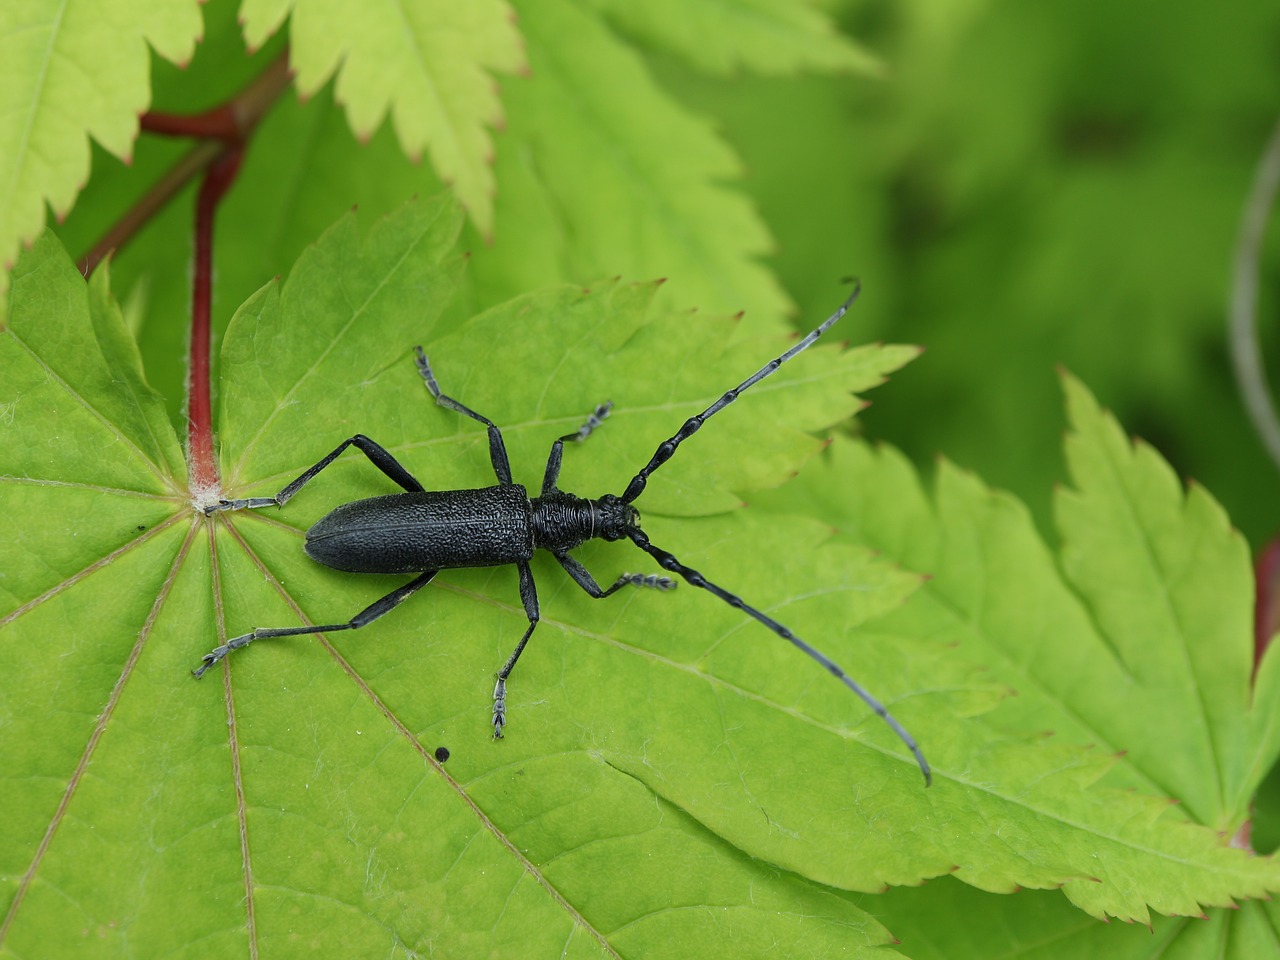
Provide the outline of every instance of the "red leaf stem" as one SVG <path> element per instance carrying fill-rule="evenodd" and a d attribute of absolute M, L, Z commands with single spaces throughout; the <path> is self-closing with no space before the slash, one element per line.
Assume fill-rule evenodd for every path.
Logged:
<path fill-rule="evenodd" d="M 199 142 L 167 172 L 118 220 L 108 230 L 80 260 L 81 271 L 87 276 L 111 252 L 122 247 L 188 183 L 197 177 L 229 149 L 245 142 L 265 114 L 287 87 L 291 78 L 286 49 L 245 87 L 224 104 L 191 117 L 159 113 L 144 114 L 139 121 L 143 131 L 164 135 L 197 137 Z"/>
<path fill-rule="evenodd" d="M 197 503 L 215 500 L 219 494 L 219 475 L 213 441 L 211 381 L 211 318 L 213 231 L 218 204 L 234 181 L 240 167 L 246 142 L 269 108 L 287 88 L 291 77 L 286 49 L 233 98 L 209 110 L 191 116 L 149 111 L 140 118 L 140 130 L 154 134 L 196 138 L 198 142 L 175 166 L 165 173 L 129 211 L 109 229 L 80 262 L 86 276 L 113 250 L 123 245 L 193 178 L 204 174 L 196 201 L 192 323 L 187 386 L 188 437 L 187 452 L 190 492 Z"/>
<path fill-rule="evenodd" d="M 141 131 L 163 135 L 235 141 L 240 135 L 235 113 L 229 104 L 224 104 L 199 114 L 186 115 L 157 112 L 149 112 L 142 115 L 139 120 Z"/>
<path fill-rule="evenodd" d="M 244 146 L 237 144 L 220 156 L 207 170 L 197 198 L 195 225 L 195 255 L 193 293 L 193 310 L 188 377 L 188 465 L 191 491 L 197 502 L 216 495 L 219 477 L 213 445 L 210 363 L 213 227 L 218 204 L 239 172 Z"/>
<path fill-rule="evenodd" d="M 1254 630 L 1255 652 L 1254 667 L 1255 673 L 1272 639 L 1280 628 L 1280 539 L 1272 539 L 1258 554 L 1255 561 L 1255 617 Z"/>

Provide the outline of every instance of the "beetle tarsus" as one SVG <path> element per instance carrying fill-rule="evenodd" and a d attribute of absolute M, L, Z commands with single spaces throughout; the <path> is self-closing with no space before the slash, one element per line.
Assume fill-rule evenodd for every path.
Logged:
<path fill-rule="evenodd" d="M 204 507 L 202 511 L 206 516 L 222 511 L 230 511 L 246 509 L 258 509 L 271 506 L 279 507 L 283 505 L 277 498 L 250 498 L 230 500 L 223 499 L 214 504 Z"/>
<path fill-rule="evenodd" d="M 628 573 L 623 573 L 609 590 L 611 592 L 623 586 L 631 586 L 655 589 L 664 592 L 676 589 L 678 583 L 671 578 L 656 574 Z"/>
<path fill-rule="evenodd" d="M 492 719 L 494 739 L 503 739 L 503 731 L 506 720 L 506 683 L 504 679 L 499 678 L 496 682 L 493 695 L 493 708 Z"/>
<path fill-rule="evenodd" d="M 202 657 L 202 665 L 191 672 L 194 678 L 199 679 L 212 667 L 225 658 L 231 651 L 245 646 L 254 639 L 257 631 L 236 637 L 229 640 Z"/>

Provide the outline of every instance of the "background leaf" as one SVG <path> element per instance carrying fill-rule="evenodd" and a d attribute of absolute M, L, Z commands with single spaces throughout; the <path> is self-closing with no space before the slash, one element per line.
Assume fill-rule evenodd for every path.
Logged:
<path fill-rule="evenodd" d="M 510 570 L 461 572 L 379 642 L 264 644 L 197 686 L 183 677 L 221 630 L 355 609 L 399 579 L 335 577 L 299 551 L 299 525 L 358 488 L 386 485 L 351 458 L 287 512 L 206 521 L 170 492 L 155 468 L 118 441 L 91 470 L 133 471 L 136 480 L 46 483 L 18 455 L 42 436 L 51 449 L 75 450 L 113 423 L 72 413 L 114 395 L 106 363 L 75 366 L 76 385 L 50 379 L 28 415 L 27 393 L 13 403 L 0 494 L 27 519 L 6 567 L 20 583 L 3 613 L 6 735 L 3 760 L 16 813 L 5 821 L 6 948 L 68 950 L 88 933 L 111 952 L 116 928 L 128 927 L 131 946 L 157 952 L 198 941 L 208 951 L 289 949 L 301 928 L 311 943 L 342 942 L 382 951 L 398 943 L 502 954 L 511 943 L 535 954 L 724 950 L 730 914 L 734 945 L 790 940 L 820 956 L 884 942 L 888 934 L 838 894 L 744 854 L 611 762 L 615 729 L 629 729 L 628 763 L 656 724 L 673 743 L 706 734 L 683 694 L 716 695 L 696 669 L 670 690 L 664 678 L 685 673 L 657 652 L 668 634 L 700 648 L 706 597 L 677 596 L 664 633 L 627 628 L 648 647 L 610 640 L 640 598 L 596 605 L 541 562 L 546 619 L 513 687 L 511 736 L 495 745 L 487 733 L 493 670 L 522 616 Z M 401 300 L 444 297 L 459 218 L 451 204 L 413 204 L 358 239 L 350 217 L 339 223 L 300 263 L 297 277 L 266 289 L 237 314 L 224 350 L 226 466 L 255 474 L 281 459 L 312 460 L 299 441 L 331 443 L 298 425 L 359 407 L 365 425 L 420 469 L 418 447 L 457 448 L 440 473 L 491 483 L 474 431 L 452 422 L 443 442 L 424 442 L 424 421 L 454 419 L 428 402 L 405 345 L 424 328 Z M 5 348 L 4 383 L 22 386 L 77 352 L 97 321 L 106 346 L 126 344 L 118 311 L 93 316 L 76 270 L 50 239 L 22 261 Z M 535 296 L 477 320 L 472 336 L 425 340 L 463 387 L 497 331 L 519 316 L 527 339 L 562 339 L 567 329 L 551 319 L 572 300 L 585 327 L 564 369 L 599 356 L 587 332 L 624 340 L 613 369 L 636 372 L 651 284 Z M 538 473 L 560 419 L 536 408 L 510 431 L 513 460 Z M 702 535 L 722 552 L 761 536 L 794 538 L 790 523 L 769 529 L 709 518 Z M 814 352 L 788 381 L 803 397 L 825 367 L 854 382 L 837 351 Z M 639 426 L 703 402 L 696 397 L 634 414 Z M 841 572 L 865 590 L 889 573 L 863 564 Z M 68 709 L 63 722 L 51 725 L 36 704 L 56 701 Z M 387 364 L 360 348 L 390 343 L 400 355 Z M 590 384 L 541 376 L 577 399 Z M 782 444 L 770 458 L 810 456 L 813 447 Z M 304 315 L 313 338 L 278 336 Z M 620 413 L 609 432 L 628 438 L 636 425 Z M 137 361 L 125 350 L 115 361 L 136 381 Z M 83 869 L 87 862 L 110 864 L 110 890 L 100 872 Z M 870 761 L 919 774 L 874 750 Z M 635 453 L 596 448 L 606 464 Z M 454 754 L 443 769 L 432 753 L 442 743 Z M 622 684 L 581 683 L 614 670 Z M 173 910 L 194 915 L 189 925 L 172 924 Z M 543 402 L 557 408 L 566 398 L 550 390 Z M 62 571 L 49 562 L 69 542 Z M 724 324 L 708 323 L 702 336 L 716 338 Z M 114 643 L 96 643 L 99 629 L 113 631 Z M 46 636 L 75 638 L 70 644 L 39 643 Z M 730 441 L 708 434 L 708 451 Z"/>
<path fill-rule="evenodd" d="M 719 310 L 750 309 L 751 322 L 768 321 L 789 307 L 789 300 L 757 259 L 771 250 L 770 234 L 749 204 L 724 184 L 741 176 L 741 163 L 706 121 L 678 103 L 655 82 L 641 58 L 591 14 L 570 0 L 540 0 L 520 5 L 521 26 L 529 44 L 530 78 L 510 87 L 510 148 L 499 155 L 499 178 L 522 185 L 500 200 L 496 227 L 519 241 L 527 257 L 476 257 L 476 279 L 489 304 L 527 289 L 533 275 L 592 281 L 599 276 L 676 277 L 680 305 Z"/>
<path fill-rule="evenodd" d="M 1055 893 L 1028 890 L 1011 897 L 986 894 L 953 881 L 945 880 L 918 888 L 898 888 L 879 898 L 864 898 L 864 905 L 902 936 L 902 950 L 917 960 L 932 960 L 989 953 L 1039 960 L 1079 957 L 1082 953 L 1119 960 L 1137 960 L 1154 956 L 1192 960 L 1212 956 L 1241 960 L 1271 954 L 1275 948 L 1275 907 L 1269 902 L 1250 902 L 1235 910 L 1215 911 L 1211 917 L 1154 918 L 1151 927 L 1134 924 L 1099 924 L 1071 907 Z"/>
<path fill-rule="evenodd" d="M 838 441 L 822 461 L 779 495 L 753 498 L 764 505 L 806 500 L 843 531 L 842 540 L 871 545 L 911 569 L 929 569 L 933 575 L 908 603 L 865 625 L 870 634 L 925 636 L 953 644 L 1017 693 L 979 721 L 999 731 L 1053 733 L 1053 742 L 1089 747 L 1105 784 L 1167 795 L 1180 806 L 1150 809 L 1163 820 L 1195 819 L 1221 832 L 1223 845 L 1249 814 L 1234 798 L 1253 795 L 1275 758 L 1274 655 L 1263 659 L 1254 696 L 1247 695 L 1252 664 L 1250 570 L 1244 545 L 1203 489 L 1180 490 L 1165 463 L 1146 445 L 1132 446 L 1077 381 L 1066 380 L 1074 431 L 1067 442 L 1075 487 L 1059 493 L 1065 545 L 1060 563 L 1042 546 L 1024 506 L 944 463 L 930 497 L 903 456 L 892 449 Z M 945 943 L 941 955 L 961 949 L 975 913 L 984 930 L 1010 915 L 1024 932 L 1011 939 L 1009 949 L 1036 955 L 1077 955 L 1100 936 L 1066 915 L 1050 911 L 1054 933 L 1042 936 L 1038 900 L 1020 907 L 939 889 L 936 898 L 895 894 L 884 915 L 904 921 L 923 908 L 930 921 L 893 927 L 914 957 L 914 943 Z M 1063 889 L 1076 904 L 1096 913 L 1108 895 L 1105 877 L 1103 884 L 1068 882 Z M 1206 933 L 1167 922 L 1157 929 L 1179 950 L 1192 950 Z M 1254 935 L 1243 920 L 1218 927 L 1241 954 Z M 1146 611 L 1144 616 L 1118 621 L 1121 611 Z M 1107 946 L 1125 956 L 1123 938 Z M 1194 914 L 1186 905 L 1162 912 Z M 968 866 L 956 875 L 969 880 Z"/>
<path fill-rule="evenodd" d="M 883 82 L 817 77 L 715 80 L 668 58 L 654 58 L 659 79 L 690 106 L 715 118 L 750 174 L 744 184 L 776 240 L 776 272 L 804 316 L 820 310 L 829 278 L 853 271 L 871 279 L 860 320 L 869 335 L 926 344 L 929 352 L 899 380 L 895 403 L 878 404 L 863 417 L 864 429 L 902 448 L 923 469 L 941 452 L 1027 503 L 1044 533 L 1054 529 L 1050 490 L 1061 473 L 1058 395 L 1052 371 L 1060 364 L 1078 374 L 1130 430 L 1154 444 L 1178 471 L 1212 490 L 1253 546 L 1268 541 L 1280 526 L 1275 472 L 1243 414 L 1225 345 L 1226 294 L 1241 211 L 1251 178 L 1276 120 L 1280 68 L 1269 46 L 1280 12 L 1251 0 L 1230 0 L 1210 13 L 1193 5 L 1169 7 L 1156 22 L 1144 8 L 1106 3 L 942 3 L 891 9 L 876 0 L 846 0 L 835 5 L 842 26 L 885 61 L 890 77 Z M 1280 362 L 1274 331 L 1278 231 L 1273 224 L 1264 246 L 1260 313 L 1264 354 L 1272 371 Z M 1147 37 L 1141 57 L 1134 55 L 1133 37 Z"/>
<path fill-rule="evenodd" d="M 725 183 L 740 176 L 740 163 L 707 123 L 658 86 L 642 58 L 578 5 L 554 0 L 518 11 L 531 72 L 503 80 L 506 127 L 496 142 L 495 176 L 512 185 L 496 197 L 492 238 L 469 226 L 463 244 L 473 260 L 448 325 L 535 287 L 562 281 L 590 284 L 602 277 L 672 278 L 660 297 L 667 304 L 726 313 L 747 309 L 747 325 L 758 332 L 771 328 L 791 303 L 758 258 L 770 249 L 769 233 L 750 203 Z M 263 121 L 218 225 L 214 279 L 215 329 L 223 329 L 232 312 L 273 274 L 284 274 L 309 242 L 354 203 L 372 217 L 387 212 L 410 196 L 435 194 L 442 185 L 429 166 L 408 161 L 388 126 L 376 128 L 367 143 L 356 142 L 327 85 L 302 104 L 287 96 Z M 114 284 L 121 297 L 141 304 L 141 342 L 148 378 L 168 398 L 174 423 L 181 423 L 185 330 L 175 319 L 189 312 L 187 264 L 191 247 L 183 228 L 192 198 L 186 195 L 145 229 L 113 261 Z M 235 91 L 228 79 L 247 70 L 235 4 L 215 0 L 204 7 L 207 36 L 189 73 L 164 76 L 165 109 L 178 110 L 181 103 L 208 107 L 212 90 Z M 94 171 L 102 192 L 60 231 L 70 249 L 86 248 L 175 157 L 175 144 L 144 137 L 128 170 L 102 156 Z M 840 297 L 839 279 L 848 272 L 848 263 L 823 279 L 825 310 Z M 255 61 L 263 65 L 280 49 L 268 42 Z"/>
<path fill-rule="evenodd" d="M 452 185 L 484 234 L 490 232 L 492 220 L 492 145 L 484 127 L 501 125 L 502 111 L 491 71 L 513 72 L 523 66 L 520 41 L 510 8 L 500 0 L 484 0 L 460 5 L 446 2 L 394 4 L 296 2 L 292 0 L 246 0 L 241 9 L 248 45 L 259 47 L 290 13 L 290 63 L 296 73 L 299 92 L 308 97 L 336 74 L 335 93 L 358 137 L 367 140 L 389 112 L 402 150 L 415 159 L 426 149 L 441 180 Z"/>
<path fill-rule="evenodd" d="M 850 495 L 814 474 L 800 488 L 857 542 L 870 544 L 911 568 L 933 573 L 917 601 L 887 617 L 885 629 L 958 642 L 1017 693 L 990 720 L 1011 732 L 1040 730 L 1109 753 L 1125 752 L 1111 775 L 1113 782 L 1177 799 L 1193 819 L 1231 834 L 1248 818 L 1248 800 L 1276 759 L 1276 699 L 1270 695 L 1275 658 L 1264 659 L 1253 694 L 1252 580 L 1247 549 L 1207 492 L 1193 485 L 1184 495 L 1165 462 L 1147 445 L 1132 446 L 1076 380 L 1065 380 L 1074 428 L 1067 447 L 1075 489 L 1061 491 L 1058 500 L 1064 547 L 1060 562 L 1045 549 L 1022 505 L 944 462 L 931 503 L 911 468 L 897 451 L 837 443 L 829 469 L 857 478 Z"/>
<path fill-rule="evenodd" d="M 108 0 L 102 3 L 6 4 L 0 11 L 0 141 L 6 145 L 0 156 L 0 295 L 7 287 L 8 274 L 21 241 L 32 241 L 43 225 L 46 201 L 60 218 L 66 215 L 89 174 L 89 137 L 126 162 L 138 130 L 137 115 L 149 105 L 148 45 L 172 61 L 188 61 L 201 31 L 197 4 L 183 0 Z"/>
<path fill-rule="evenodd" d="M 789 3 L 770 0 L 698 0 L 692 3 L 655 2 L 641 6 L 610 0 L 593 0 L 593 5 L 605 12 L 629 31 L 661 48 L 677 53 L 693 67 L 721 74 L 730 74 L 741 68 L 767 73 L 794 73 L 805 69 L 852 70 L 876 73 L 879 66 L 873 56 L 838 33 L 823 12 L 805 3 Z"/>

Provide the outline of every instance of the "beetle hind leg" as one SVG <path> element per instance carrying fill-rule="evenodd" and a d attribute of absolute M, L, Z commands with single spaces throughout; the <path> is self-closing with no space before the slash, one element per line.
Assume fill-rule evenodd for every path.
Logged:
<path fill-rule="evenodd" d="M 540 613 L 536 589 L 531 570 L 527 562 L 519 562 L 518 567 L 520 578 L 520 590 L 522 602 L 529 622 L 526 631 L 512 653 L 498 672 L 493 695 L 493 711 L 492 715 L 493 735 L 495 739 L 502 739 L 507 716 L 506 697 L 506 683 L 516 663 L 523 652 L 540 619 Z"/>
<path fill-rule="evenodd" d="M 354 616 L 347 623 L 279 628 L 257 628 L 250 633 L 232 638 L 203 657 L 201 665 L 192 671 L 192 675 L 199 680 L 212 666 L 224 659 L 234 650 L 241 649 L 255 640 L 332 632 L 360 628 L 385 615 L 432 580 L 439 571 L 433 570 L 424 573 L 381 598 Z"/>

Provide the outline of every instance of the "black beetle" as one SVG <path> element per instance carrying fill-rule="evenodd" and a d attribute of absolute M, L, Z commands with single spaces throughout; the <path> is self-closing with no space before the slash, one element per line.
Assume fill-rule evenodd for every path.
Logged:
<path fill-rule="evenodd" d="M 915 741 L 883 705 L 834 662 L 771 617 L 712 582 L 648 540 L 631 503 L 644 491 L 648 478 L 712 416 L 812 344 L 844 315 L 861 291 L 856 287 L 847 300 L 820 326 L 685 423 L 675 435 L 663 442 L 622 493 L 587 500 L 557 488 L 565 441 L 582 441 L 607 418 L 612 404 L 600 404 L 577 432 L 554 440 L 539 496 L 530 499 L 524 486 L 514 483 L 501 431 L 492 421 L 441 392 L 423 349 L 417 347 L 417 366 L 436 402 L 487 426 L 491 461 L 499 484 L 474 490 L 427 491 L 387 450 L 361 433 L 346 440 L 273 497 L 219 501 L 204 512 L 282 506 L 349 446 L 355 446 L 383 473 L 407 491 L 339 505 L 306 533 L 305 551 L 314 561 L 352 573 L 417 573 L 415 577 L 342 624 L 259 629 L 231 639 L 208 653 L 193 674 L 198 678 L 229 653 L 258 639 L 358 629 L 381 617 L 432 580 L 441 569 L 514 564 L 518 567 L 521 598 L 529 621 L 525 633 L 497 674 L 492 719 L 494 737 L 502 738 L 507 717 L 505 684 L 539 621 L 539 604 L 529 562 L 537 548 L 548 550 L 581 588 L 594 598 L 607 597 L 626 585 L 671 590 L 676 582 L 662 575 L 625 573 L 604 589 L 569 552 L 590 539 L 629 540 L 656 559 L 661 567 L 744 612 L 812 657 L 871 707 L 909 747 L 929 785 L 932 771 Z"/>

